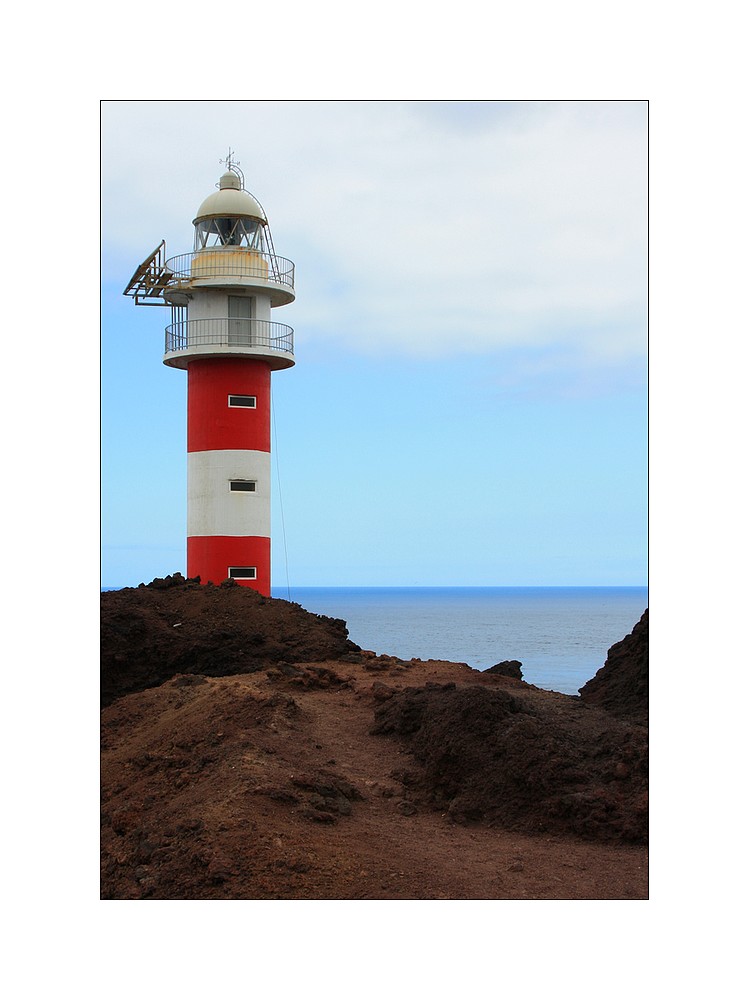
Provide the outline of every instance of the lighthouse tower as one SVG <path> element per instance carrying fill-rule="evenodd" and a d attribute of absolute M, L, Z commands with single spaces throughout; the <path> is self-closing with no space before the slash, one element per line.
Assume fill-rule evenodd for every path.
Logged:
<path fill-rule="evenodd" d="M 243 174 L 229 152 L 217 189 L 200 204 L 194 219 L 194 251 L 167 259 L 164 241 L 137 269 L 124 293 L 133 297 L 137 305 L 162 305 L 171 308 L 171 322 L 166 328 L 164 365 L 187 371 L 187 576 L 218 584 L 228 578 L 270 596 L 271 372 L 293 366 L 293 328 L 271 320 L 271 309 L 294 301 L 294 264 L 275 253 L 267 216 L 257 199 L 245 189 Z"/>

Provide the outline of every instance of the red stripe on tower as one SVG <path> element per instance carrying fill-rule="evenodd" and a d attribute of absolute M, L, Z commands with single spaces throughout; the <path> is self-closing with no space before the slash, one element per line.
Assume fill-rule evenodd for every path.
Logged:
<path fill-rule="evenodd" d="M 229 449 L 250 449 L 269 452 L 271 448 L 270 439 L 270 386 L 271 368 L 263 361 L 240 358 L 213 358 L 193 361 L 188 368 L 187 448 L 189 452 L 195 451 Z"/>
<path fill-rule="evenodd" d="M 256 575 L 248 578 L 236 578 L 238 584 L 252 587 L 268 597 L 271 589 L 270 552 L 271 541 L 269 537 L 236 536 L 192 536 L 187 538 L 187 555 L 188 567 L 192 566 L 201 569 L 201 581 L 220 581 L 227 578 L 227 568 L 243 567 L 256 568 Z"/>

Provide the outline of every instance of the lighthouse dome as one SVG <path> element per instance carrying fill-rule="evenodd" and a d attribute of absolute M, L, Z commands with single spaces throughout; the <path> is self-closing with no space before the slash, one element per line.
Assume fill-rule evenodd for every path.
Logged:
<path fill-rule="evenodd" d="M 262 208 L 255 198 L 247 191 L 241 189 L 240 177 L 228 170 L 219 180 L 219 190 L 208 196 L 201 204 L 194 219 L 193 225 L 202 219 L 219 216 L 224 217 L 249 217 L 267 223 L 266 217 Z"/>

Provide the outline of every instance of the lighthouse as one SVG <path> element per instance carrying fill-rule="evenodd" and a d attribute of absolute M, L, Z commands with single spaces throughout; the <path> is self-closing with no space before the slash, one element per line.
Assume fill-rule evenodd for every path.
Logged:
<path fill-rule="evenodd" d="M 294 264 L 276 254 L 266 213 L 256 198 L 245 189 L 243 173 L 230 151 L 216 189 L 201 203 L 193 220 L 194 243 L 192 252 L 167 258 L 164 240 L 137 269 L 124 292 L 139 305 L 165 306 L 172 312 L 165 333 L 164 364 L 187 372 L 187 577 L 200 577 L 201 583 L 218 583 L 230 578 L 269 597 L 271 585 L 271 372 L 294 366 L 292 327 L 272 320 L 272 309 L 294 301 Z"/>

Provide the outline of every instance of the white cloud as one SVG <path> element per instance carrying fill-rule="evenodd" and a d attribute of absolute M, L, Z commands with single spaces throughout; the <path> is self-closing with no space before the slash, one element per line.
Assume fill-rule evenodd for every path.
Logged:
<path fill-rule="evenodd" d="M 229 142 L 236 151 L 249 187 L 269 214 L 277 251 L 297 263 L 298 299 L 290 319 L 303 336 L 366 352 L 449 354 L 458 351 L 483 352 L 518 346 L 566 347 L 589 361 L 640 358 L 645 352 L 646 250 L 646 129 L 643 103 L 599 102 L 111 102 L 103 107 L 103 227 L 105 248 L 128 273 L 165 235 L 170 255 L 191 249 L 193 211 L 217 181 Z"/>

